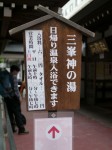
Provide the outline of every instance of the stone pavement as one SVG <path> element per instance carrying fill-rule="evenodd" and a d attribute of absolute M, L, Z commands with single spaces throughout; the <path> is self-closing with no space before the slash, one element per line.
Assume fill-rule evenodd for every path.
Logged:
<path fill-rule="evenodd" d="M 105 121 L 105 119 L 109 120 L 106 118 L 104 118 L 102 119 L 99 112 L 103 112 L 101 113 L 104 114 L 104 117 L 106 113 L 107 117 L 108 115 L 109 114 L 102 109 L 95 108 L 90 109 L 89 107 L 87 108 L 84 107 L 77 111 L 75 111 L 74 120 L 74 133 L 73 140 L 74 146 L 73 150 L 112 150 L 112 122 Z M 30 112 L 26 111 L 26 104 L 24 101 L 22 104 L 22 111 L 25 116 L 26 116 L 27 120 L 26 130 L 27 129 L 28 129 L 30 133 L 27 135 L 19 135 L 16 133 L 14 133 L 14 137 L 17 149 L 18 150 L 34 150 L 34 117 L 37 112 Z M 49 150 L 51 150 L 50 147 Z M 112 119 L 112 116 L 111 117 Z"/>

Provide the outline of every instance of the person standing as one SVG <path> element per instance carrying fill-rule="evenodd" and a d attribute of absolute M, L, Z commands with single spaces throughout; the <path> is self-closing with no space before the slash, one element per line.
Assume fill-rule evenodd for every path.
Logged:
<path fill-rule="evenodd" d="M 3 80 L 1 81 L 1 85 L 2 85 L 4 89 L 4 94 L 2 91 L 2 95 L 4 98 L 4 100 L 6 104 L 9 115 L 10 120 L 13 132 L 15 132 L 15 123 L 16 121 L 16 124 L 18 128 L 18 134 L 20 135 L 24 134 L 28 134 L 29 132 L 28 130 L 27 132 L 24 126 L 24 122 L 22 118 L 21 107 L 20 99 L 21 99 L 18 86 L 17 76 L 20 70 L 18 66 L 14 65 L 13 64 L 10 68 L 10 74 L 9 72 L 5 70 L 4 73 L 5 74 L 7 74 L 3 76 Z M 15 122 L 14 121 L 15 118 Z"/>

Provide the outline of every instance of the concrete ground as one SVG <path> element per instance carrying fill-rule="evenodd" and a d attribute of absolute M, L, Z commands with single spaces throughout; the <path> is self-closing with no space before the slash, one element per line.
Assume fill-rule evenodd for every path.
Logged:
<path fill-rule="evenodd" d="M 112 150 L 112 111 L 102 108 L 98 107 L 82 106 L 80 110 L 74 112 L 74 128 L 73 143 L 74 147 L 73 150 Z M 26 116 L 27 120 L 26 130 L 27 129 L 28 129 L 30 133 L 26 135 L 19 135 L 16 133 L 14 133 L 14 137 L 17 149 L 18 150 L 34 150 L 34 117 L 37 112 L 30 112 L 26 111 L 26 101 L 22 102 L 22 111 L 25 116 Z M 49 146 L 49 149 L 42 149 L 42 150 L 47 150 L 51 150 Z M 36 150 L 41 150 L 40 148 Z M 61 149 L 56 149 L 59 150 L 63 150 Z"/>

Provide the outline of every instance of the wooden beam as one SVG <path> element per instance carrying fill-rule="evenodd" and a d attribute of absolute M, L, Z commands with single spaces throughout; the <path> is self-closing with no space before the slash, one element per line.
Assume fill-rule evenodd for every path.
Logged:
<path fill-rule="evenodd" d="M 12 35 L 14 34 L 22 31 L 35 25 L 42 22 L 52 18 L 53 17 L 49 15 L 45 15 L 47 16 L 44 16 L 40 18 L 34 20 L 24 24 L 14 28 L 10 30 L 9 29 L 9 34 Z"/>
<path fill-rule="evenodd" d="M 4 14 L 2 23 L 1 28 L 1 32 L 0 33 L 1 35 L 0 36 L 3 38 L 5 38 L 7 34 L 9 27 L 10 22 L 12 14 L 12 12 L 10 8 L 8 7 L 4 7 Z"/>

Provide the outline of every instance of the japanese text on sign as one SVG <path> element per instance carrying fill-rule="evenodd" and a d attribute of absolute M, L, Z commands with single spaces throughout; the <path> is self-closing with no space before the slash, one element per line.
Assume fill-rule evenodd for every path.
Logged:
<path fill-rule="evenodd" d="M 26 49 L 26 62 L 27 74 L 27 78 L 28 96 L 28 110 L 40 110 L 45 109 L 45 95 L 44 74 L 44 70 L 43 53 L 43 37 L 42 30 L 27 30 L 25 31 Z"/>
<path fill-rule="evenodd" d="M 75 39 L 76 41 L 76 35 L 67 35 L 67 41 L 69 41 L 65 44 L 67 44 L 67 52 L 66 50 L 67 54 L 67 58 L 68 56 L 67 61 L 67 92 L 75 92 L 76 90 L 76 85 L 77 87 L 75 80 L 77 76 L 75 71 L 74 71 L 77 65 L 77 61 L 74 59 L 74 55 L 76 57 L 77 52 L 76 54 L 76 44 Z"/>
<path fill-rule="evenodd" d="M 51 98 L 50 102 L 53 108 L 54 107 L 55 107 L 58 102 L 58 91 L 57 93 L 58 89 L 57 87 L 58 79 L 58 71 L 57 67 L 58 61 L 58 53 L 57 46 L 58 40 L 57 31 L 57 27 L 50 27 L 50 62 L 51 66 L 50 73 L 50 78 L 51 86 L 50 90 L 51 94 L 50 95 Z"/>

